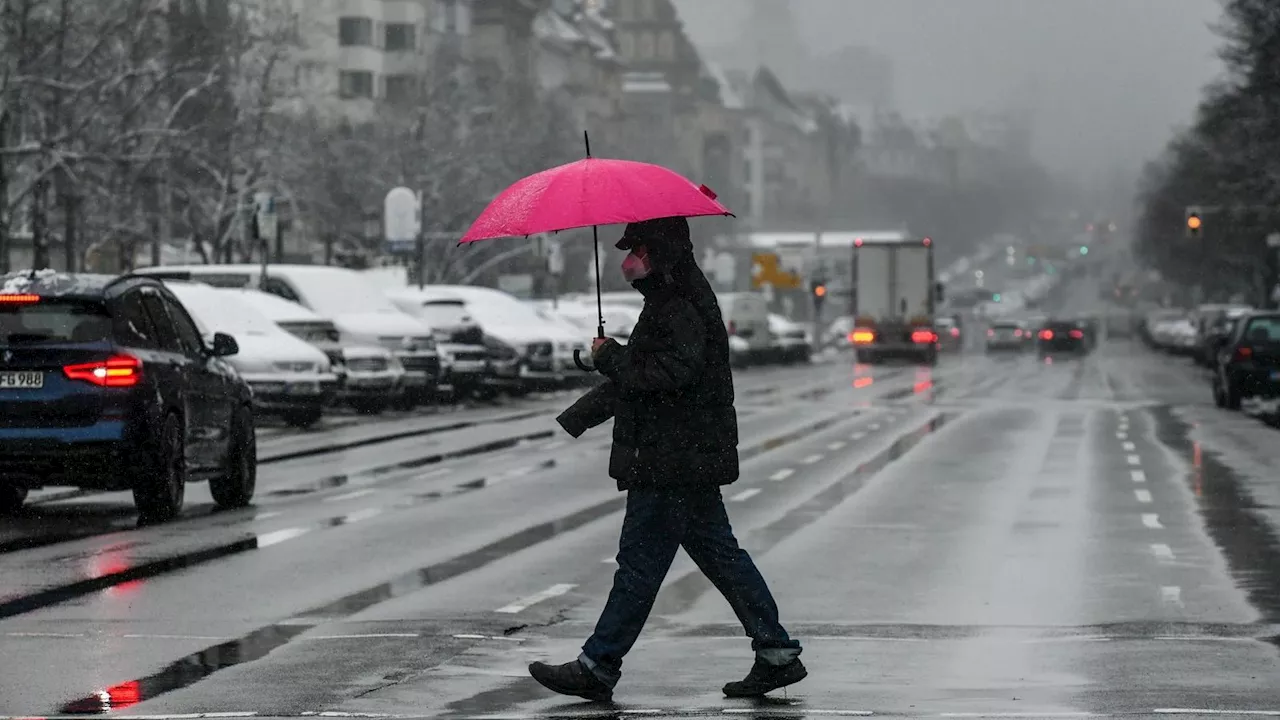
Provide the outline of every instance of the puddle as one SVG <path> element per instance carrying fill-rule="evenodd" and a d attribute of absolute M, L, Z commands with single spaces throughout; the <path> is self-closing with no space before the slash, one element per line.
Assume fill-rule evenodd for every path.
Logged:
<path fill-rule="evenodd" d="M 1262 507 L 1254 501 L 1240 476 L 1220 460 L 1218 454 L 1202 447 L 1190 437 L 1190 425 L 1175 416 L 1167 406 L 1151 409 L 1158 439 L 1186 460 L 1190 468 L 1186 480 L 1191 488 L 1210 535 L 1226 559 L 1234 579 L 1268 623 L 1280 623 L 1280 541 L 1275 530 L 1259 512 Z"/>

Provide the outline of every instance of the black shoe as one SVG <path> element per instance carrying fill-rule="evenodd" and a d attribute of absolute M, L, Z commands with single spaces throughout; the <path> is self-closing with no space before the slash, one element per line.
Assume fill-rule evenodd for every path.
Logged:
<path fill-rule="evenodd" d="M 588 668 L 579 661 L 575 660 L 561 665 L 550 665 L 540 662 L 534 662 L 529 665 L 530 675 L 543 686 L 552 691 L 564 695 L 579 697 L 596 702 L 607 702 L 612 700 L 612 689 L 602 681 Z"/>
<path fill-rule="evenodd" d="M 736 698 L 761 697 L 774 690 L 794 684 L 804 679 L 807 675 L 807 670 L 797 657 L 789 663 L 781 666 L 767 664 L 757 659 L 748 675 L 742 680 L 726 684 L 723 688 L 725 697 Z"/>

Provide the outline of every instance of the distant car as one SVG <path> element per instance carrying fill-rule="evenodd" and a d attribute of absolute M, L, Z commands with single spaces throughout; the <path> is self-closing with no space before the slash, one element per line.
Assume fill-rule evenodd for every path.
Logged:
<path fill-rule="evenodd" d="M 1037 349 L 1041 358 L 1049 357 L 1055 355 L 1084 355 L 1088 353 L 1088 342 L 1086 338 L 1086 330 L 1078 322 L 1069 320 L 1049 320 L 1037 334 Z"/>
<path fill-rule="evenodd" d="M 1272 399 L 1280 397 L 1280 313 L 1254 313 L 1238 319 L 1235 328 L 1218 354 L 1213 381 L 1214 402 L 1220 407 L 1235 410 L 1240 408 L 1242 400 L 1249 397 Z"/>
<path fill-rule="evenodd" d="M 810 332 L 802 325 L 792 321 L 784 316 L 772 313 L 768 315 L 769 333 L 771 340 L 771 349 L 776 361 L 785 364 L 808 363 L 812 355 L 812 344 L 810 340 Z"/>
<path fill-rule="evenodd" d="M 945 351 L 956 351 L 962 349 L 963 345 L 962 326 L 958 317 L 939 317 L 935 319 L 934 330 L 938 337 L 939 349 Z"/>
<path fill-rule="evenodd" d="M 1022 352 L 1028 348 L 1028 344 L 1034 336 L 1033 332 L 1018 322 L 1008 321 L 993 322 L 987 330 L 986 345 L 987 353 L 998 352 Z"/>
<path fill-rule="evenodd" d="M 216 332 L 207 344 L 182 303 L 159 281 L 144 278 L 31 271 L 0 276 L 0 511 L 11 513 L 22 507 L 30 488 L 68 486 L 99 490 L 131 490 L 143 521 L 166 521 L 181 512 L 187 482 L 207 479 L 214 502 L 223 507 L 243 507 L 251 502 L 256 482 L 257 457 L 251 390 L 226 359 L 240 351 L 235 337 Z"/>
<path fill-rule="evenodd" d="M 338 376 L 334 374 L 328 357 L 316 347 L 293 336 L 231 292 L 199 283 L 166 281 L 167 288 L 182 302 L 205 338 L 222 331 L 234 335 L 241 351 L 227 362 L 236 369 L 253 390 L 253 409 L 257 414 L 278 416 L 293 427 L 310 427 L 318 422 L 338 386 Z"/>

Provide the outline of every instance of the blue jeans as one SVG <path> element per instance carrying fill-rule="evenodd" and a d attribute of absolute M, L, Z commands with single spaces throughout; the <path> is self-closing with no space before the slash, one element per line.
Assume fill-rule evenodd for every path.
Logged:
<path fill-rule="evenodd" d="M 791 639 L 780 623 L 778 608 L 768 587 L 748 553 L 740 548 L 733 534 L 719 488 L 690 489 L 635 489 L 628 494 L 613 587 L 591 638 L 585 644 L 579 660 L 612 688 L 619 680 L 622 661 L 639 636 L 678 549 L 683 546 L 689 556 L 728 601 L 743 626 L 759 660 L 774 665 L 785 665 L 801 654 L 800 642 Z"/>

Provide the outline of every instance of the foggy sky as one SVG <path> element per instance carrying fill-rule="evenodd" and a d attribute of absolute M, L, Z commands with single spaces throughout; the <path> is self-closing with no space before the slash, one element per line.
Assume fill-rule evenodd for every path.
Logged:
<path fill-rule="evenodd" d="M 1176 126 L 1189 125 L 1203 85 L 1218 76 L 1222 67 L 1215 54 L 1220 40 L 1209 26 L 1220 18 L 1221 6 L 1214 0 L 792 0 L 802 36 L 819 53 L 846 45 L 865 45 L 888 55 L 894 63 L 896 103 L 904 113 L 940 114 L 1027 104 L 1036 112 L 1036 154 L 1051 165 L 1081 178 L 1119 170 L 1129 172 L 1157 153 Z M 749 0 L 675 0 L 690 35 L 698 45 L 718 45 L 742 36 Z"/>

